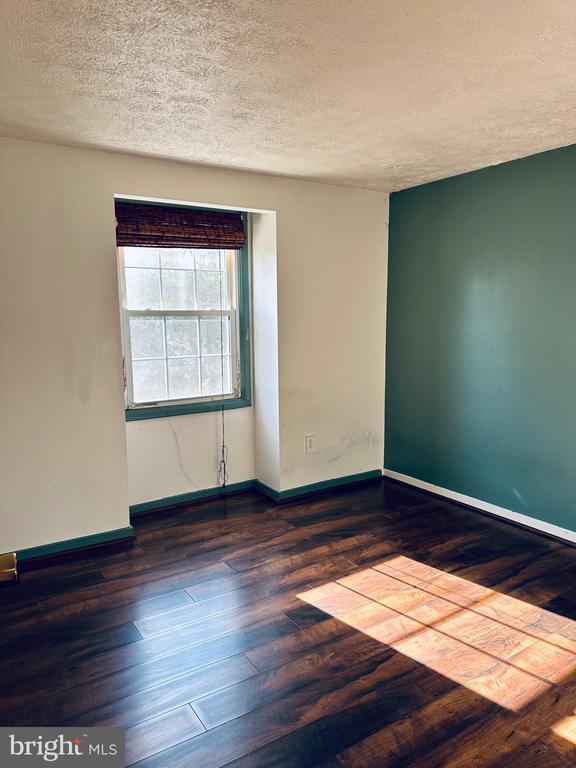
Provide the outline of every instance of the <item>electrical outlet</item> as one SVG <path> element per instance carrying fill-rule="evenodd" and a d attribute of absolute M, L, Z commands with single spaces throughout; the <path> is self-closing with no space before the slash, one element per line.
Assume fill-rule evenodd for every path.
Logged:
<path fill-rule="evenodd" d="M 316 453 L 317 450 L 316 445 L 316 437 L 315 433 L 306 433 L 305 436 L 305 453 L 309 454 L 312 453 Z"/>

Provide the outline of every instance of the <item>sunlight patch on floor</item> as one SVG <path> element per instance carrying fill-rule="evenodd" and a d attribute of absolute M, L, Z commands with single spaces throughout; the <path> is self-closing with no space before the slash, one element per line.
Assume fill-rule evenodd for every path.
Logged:
<path fill-rule="evenodd" d="M 552 732 L 556 735 L 576 745 L 576 714 L 563 719 L 552 728 Z"/>
<path fill-rule="evenodd" d="M 397 556 L 375 566 L 322 586 L 299 594 L 299 598 L 401 653 L 507 709 L 517 711 L 576 670 L 576 622 L 546 610 L 404 556 Z"/>

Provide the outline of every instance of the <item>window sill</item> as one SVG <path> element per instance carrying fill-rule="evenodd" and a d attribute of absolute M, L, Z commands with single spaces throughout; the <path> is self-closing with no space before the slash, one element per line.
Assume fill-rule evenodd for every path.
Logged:
<path fill-rule="evenodd" d="M 126 422 L 150 419 L 171 417 L 175 416 L 217 411 L 243 408 L 251 406 L 251 400 L 247 397 L 239 397 L 235 398 L 230 398 L 223 401 L 215 401 L 192 403 L 135 408 L 125 409 L 125 418 Z"/>

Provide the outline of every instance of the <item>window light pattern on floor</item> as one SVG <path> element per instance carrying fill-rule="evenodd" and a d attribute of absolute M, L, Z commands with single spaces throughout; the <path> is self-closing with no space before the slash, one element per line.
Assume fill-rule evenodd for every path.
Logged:
<path fill-rule="evenodd" d="M 299 594 L 299 598 L 407 656 L 507 709 L 517 711 L 576 670 L 576 622 L 546 610 L 403 556 L 399 556 L 323 586 Z"/>
<path fill-rule="evenodd" d="M 576 716 L 573 715 L 565 718 L 552 727 L 552 731 L 554 734 L 576 745 Z"/>

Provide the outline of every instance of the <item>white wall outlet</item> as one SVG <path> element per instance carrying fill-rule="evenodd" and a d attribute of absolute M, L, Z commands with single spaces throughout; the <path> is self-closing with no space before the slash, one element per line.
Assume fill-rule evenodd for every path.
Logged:
<path fill-rule="evenodd" d="M 306 433 L 305 436 L 305 453 L 309 454 L 317 452 L 316 441 L 316 437 L 315 433 Z"/>

